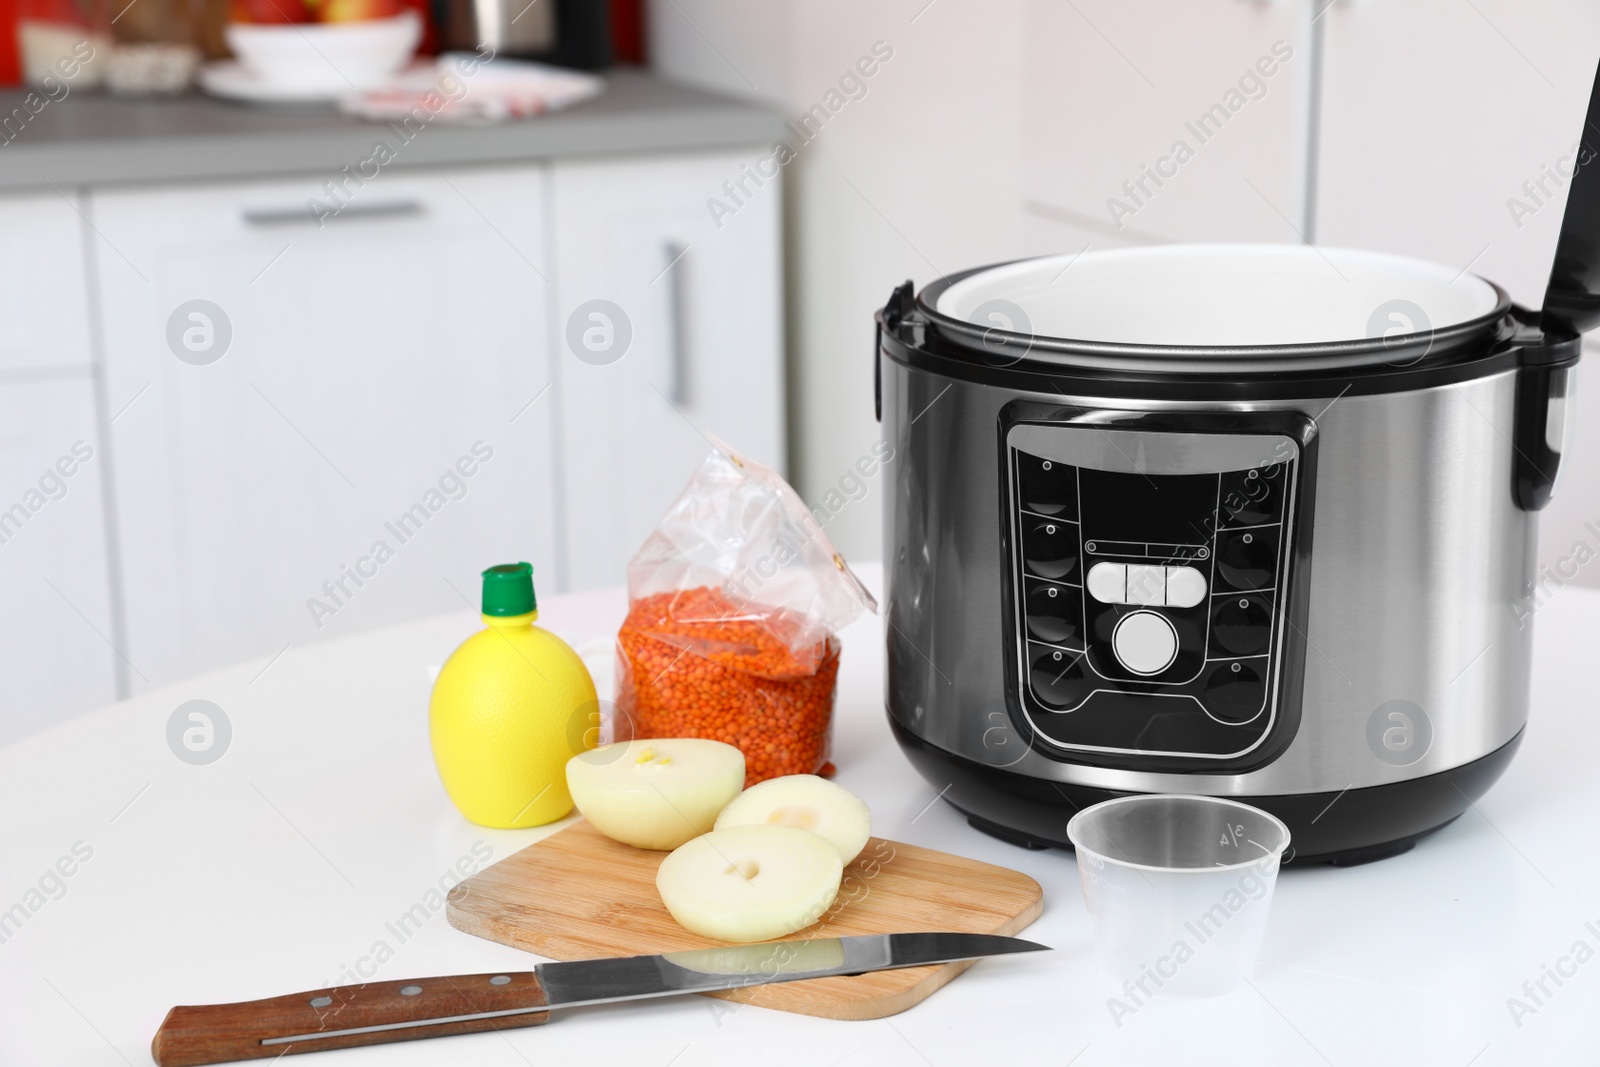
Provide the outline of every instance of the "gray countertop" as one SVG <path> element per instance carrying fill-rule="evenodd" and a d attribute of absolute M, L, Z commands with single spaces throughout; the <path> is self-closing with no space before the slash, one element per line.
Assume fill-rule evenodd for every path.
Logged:
<path fill-rule="evenodd" d="M 331 104 L 278 106 L 235 104 L 197 95 L 166 101 L 124 100 L 100 94 L 76 93 L 44 107 L 19 127 L 12 110 L 21 106 L 22 90 L 0 91 L 0 120 L 9 119 L 9 128 L 0 128 L 0 189 L 259 177 L 335 169 L 369 154 L 378 139 L 396 139 L 388 126 L 341 116 Z M 624 68 L 608 72 L 604 95 L 563 112 L 489 126 L 431 125 L 392 163 L 397 168 L 723 148 L 770 142 L 781 135 L 783 118 L 764 107 L 665 81 L 644 72 Z"/>

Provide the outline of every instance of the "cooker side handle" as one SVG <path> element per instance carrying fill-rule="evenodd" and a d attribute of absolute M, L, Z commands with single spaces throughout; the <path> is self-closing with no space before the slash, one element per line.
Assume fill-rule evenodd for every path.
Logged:
<path fill-rule="evenodd" d="M 876 422 L 882 424 L 882 357 L 883 323 L 881 314 L 876 317 L 873 353 L 874 398 Z"/>
<path fill-rule="evenodd" d="M 914 305 L 914 283 L 909 279 L 893 290 L 883 309 L 875 317 L 876 323 L 873 353 L 875 413 L 877 422 L 882 423 L 882 366 L 884 329 L 895 330 Z"/>
<path fill-rule="evenodd" d="M 1572 403 L 1575 398 L 1577 363 L 1581 348 L 1581 337 L 1569 336 L 1522 349 L 1522 364 L 1518 372 L 1513 439 L 1513 493 L 1519 507 L 1534 512 L 1546 506 L 1552 497 L 1573 418 Z"/>

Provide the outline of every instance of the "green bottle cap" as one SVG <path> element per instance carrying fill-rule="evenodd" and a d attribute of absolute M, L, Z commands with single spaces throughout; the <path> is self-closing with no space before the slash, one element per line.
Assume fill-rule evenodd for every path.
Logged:
<path fill-rule="evenodd" d="M 516 616 L 536 611 L 537 605 L 533 582 L 533 566 L 527 562 L 493 566 L 483 571 L 481 610 L 484 615 L 503 617 Z"/>

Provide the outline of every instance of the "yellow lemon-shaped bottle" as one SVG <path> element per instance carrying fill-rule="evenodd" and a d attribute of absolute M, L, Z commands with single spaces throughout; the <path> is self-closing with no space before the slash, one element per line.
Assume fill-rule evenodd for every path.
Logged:
<path fill-rule="evenodd" d="M 496 828 L 521 828 L 545 824 L 566 816 L 574 806 L 565 779 L 566 762 L 577 753 L 593 746 L 598 735 L 598 701 L 592 678 L 576 652 L 561 639 L 534 624 L 538 614 L 530 563 L 494 566 L 483 572 L 482 617 L 488 627 L 463 643 L 444 664 L 434 686 L 430 703 L 430 731 L 435 762 L 445 789 L 459 810 L 475 823 Z"/>

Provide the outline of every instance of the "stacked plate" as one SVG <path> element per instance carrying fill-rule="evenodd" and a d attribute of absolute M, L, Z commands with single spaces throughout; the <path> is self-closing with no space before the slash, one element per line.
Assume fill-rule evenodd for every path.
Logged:
<path fill-rule="evenodd" d="M 421 21 L 415 12 L 409 10 L 395 17 L 351 22 L 259 25 L 234 23 L 225 27 L 225 39 L 238 59 L 206 65 L 199 74 L 201 87 L 217 96 L 252 101 L 308 101 L 332 99 L 383 85 L 411 59 L 421 38 Z"/>

